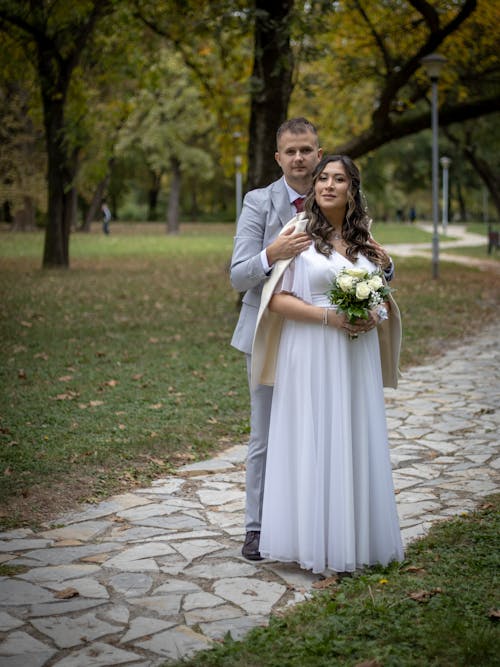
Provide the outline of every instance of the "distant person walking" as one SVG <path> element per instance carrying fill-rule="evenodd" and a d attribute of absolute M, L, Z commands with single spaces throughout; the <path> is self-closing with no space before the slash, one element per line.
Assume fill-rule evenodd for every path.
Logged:
<path fill-rule="evenodd" d="M 102 219 L 102 230 L 105 235 L 109 235 L 110 231 L 109 224 L 112 218 L 110 210 L 105 200 L 104 199 L 101 205 Z"/>
<path fill-rule="evenodd" d="M 416 218 L 416 211 L 414 206 L 411 206 L 409 210 L 409 220 L 412 225 L 415 222 Z"/>

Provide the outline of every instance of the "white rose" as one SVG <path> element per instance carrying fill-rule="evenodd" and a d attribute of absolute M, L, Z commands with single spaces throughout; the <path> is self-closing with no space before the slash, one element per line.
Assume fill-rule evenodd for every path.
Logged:
<path fill-rule="evenodd" d="M 380 276 L 376 275 L 371 278 L 368 282 L 368 284 L 373 291 L 377 291 L 383 284 L 383 282 Z"/>
<path fill-rule="evenodd" d="M 343 274 L 338 277 L 337 282 L 338 285 L 340 289 L 344 292 L 349 292 L 352 288 L 354 282 L 354 278 L 352 276 L 345 274 Z"/>
<path fill-rule="evenodd" d="M 367 281 L 360 281 L 356 286 L 356 298 L 360 300 L 366 300 L 370 295 L 372 290 L 371 290 L 369 285 Z"/>

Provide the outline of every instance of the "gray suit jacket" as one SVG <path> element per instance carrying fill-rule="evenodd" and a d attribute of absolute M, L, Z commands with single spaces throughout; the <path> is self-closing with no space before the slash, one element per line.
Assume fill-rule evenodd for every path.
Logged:
<path fill-rule="evenodd" d="M 238 292 L 245 292 L 238 321 L 231 342 L 236 349 L 246 353 L 251 353 L 261 294 L 263 284 L 267 276 L 263 269 L 260 254 L 278 235 L 285 224 L 295 215 L 295 211 L 289 200 L 288 194 L 283 177 L 267 187 L 250 191 L 246 194 L 237 226 L 230 271 L 231 284 Z"/>

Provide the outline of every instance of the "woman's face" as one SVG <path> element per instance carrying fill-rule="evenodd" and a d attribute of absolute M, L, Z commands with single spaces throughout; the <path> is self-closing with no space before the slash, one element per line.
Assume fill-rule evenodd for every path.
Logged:
<path fill-rule="evenodd" d="M 324 214 L 336 212 L 344 212 L 347 206 L 347 195 L 350 184 L 350 180 L 346 172 L 344 165 L 339 161 L 334 161 L 327 163 L 324 169 L 319 175 L 314 186 L 315 198 L 318 205 Z"/>

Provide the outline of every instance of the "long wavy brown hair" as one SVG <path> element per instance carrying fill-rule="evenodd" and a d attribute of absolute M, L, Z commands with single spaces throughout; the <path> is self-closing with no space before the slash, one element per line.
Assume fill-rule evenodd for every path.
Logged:
<path fill-rule="evenodd" d="M 360 253 L 380 267 L 386 266 L 390 260 L 389 256 L 385 250 L 374 241 L 370 231 L 372 221 L 368 214 L 365 200 L 361 192 L 360 172 L 355 163 L 347 155 L 334 155 L 330 154 L 323 157 L 314 171 L 312 188 L 305 201 L 304 208 L 309 220 L 306 230 L 313 240 L 317 251 L 326 256 L 330 256 L 333 250 L 333 246 L 329 240 L 332 230 L 331 225 L 322 212 L 316 201 L 314 193 L 315 184 L 329 162 L 340 162 L 344 166 L 349 182 L 349 186 L 347 194 L 347 205 L 341 231 L 343 240 L 347 243 L 346 255 L 353 262 Z"/>

